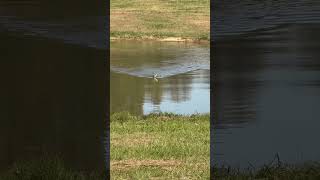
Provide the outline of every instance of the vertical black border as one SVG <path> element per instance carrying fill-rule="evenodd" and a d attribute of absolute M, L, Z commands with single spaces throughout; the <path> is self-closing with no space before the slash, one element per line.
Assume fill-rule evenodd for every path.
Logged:
<path fill-rule="evenodd" d="M 106 37 L 105 39 L 106 45 L 106 56 L 105 60 L 106 76 L 105 86 L 106 98 L 106 103 L 107 105 L 105 109 L 106 111 L 105 115 L 106 115 L 105 119 L 106 119 L 106 165 L 106 178 L 109 179 L 110 179 L 110 1 L 103 1 L 107 4 L 106 5 L 102 7 L 106 7 L 105 24 L 104 29 Z"/>
<path fill-rule="evenodd" d="M 30 14 L 38 18 L 41 17 L 41 20 L 45 20 L 46 17 L 58 17 L 60 18 L 64 16 L 87 16 L 101 16 L 103 20 L 101 28 L 99 23 L 99 31 L 104 32 L 100 39 L 106 43 L 104 47 L 106 47 L 103 55 L 103 59 L 99 60 L 99 64 L 103 62 L 104 66 L 103 72 L 105 76 L 104 78 L 104 82 L 99 82 L 104 89 L 103 104 L 103 109 L 99 114 L 100 121 L 98 122 L 104 121 L 106 128 L 104 134 L 104 144 L 106 153 L 105 157 L 106 177 L 108 179 L 110 179 L 110 125 L 109 111 L 110 87 L 109 81 L 110 77 L 109 72 L 110 66 L 109 62 L 110 56 L 110 43 L 109 39 L 110 31 L 109 25 L 110 19 L 110 5 L 109 1 L 92 1 L 82 2 L 74 0 L 68 1 L 61 1 L 63 0 L 53 1 L 47 0 L 41 1 L 37 1 L 33 2 L 38 6 L 35 11 Z M 16 12 L 19 16 L 23 17 L 24 12 Z M 29 13 L 34 9 L 25 9 L 27 15 Z M 17 65 L 13 65 L 5 68 L 10 68 L 15 69 Z M 21 45 L 21 49 L 28 45 L 21 44 L 17 44 L 17 46 Z M 101 107 L 100 100 L 99 102 L 99 112 Z M 28 38 L 33 39 L 38 38 L 36 37 Z M 11 98 L 7 101 L 11 103 Z M 18 103 L 22 103 L 19 99 Z M 14 46 L 13 44 L 7 47 Z M 103 113 L 103 120 L 101 117 Z M 54 50 L 51 52 L 55 53 Z M 8 76 L 6 75 L 1 77 Z M 3 81 L 6 83 L 7 81 Z M 7 84 L 3 84 L 6 86 Z"/>
<path fill-rule="evenodd" d="M 210 179 L 214 179 L 214 163 L 213 154 L 214 149 L 213 144 L 213 125 L 215 113 L 214 112 L 214 97 L 213 93 L 214 81 L 214 67 L 213 54 L 214 52 L 213 47 L 214 47 L 213 42 L 213 24 L 214 19 L 213 14 L 213 10 L 214 0 L 210 0 Z"/>

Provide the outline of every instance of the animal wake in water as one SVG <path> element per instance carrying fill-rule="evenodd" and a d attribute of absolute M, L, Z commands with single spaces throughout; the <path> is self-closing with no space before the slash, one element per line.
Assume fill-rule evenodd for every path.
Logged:
<path fill-rule="evenodd" d="M 157 82 L 158 82 L 157 78 L 158 74 L 154 73 L 153 78 L 154 81 Z"/>

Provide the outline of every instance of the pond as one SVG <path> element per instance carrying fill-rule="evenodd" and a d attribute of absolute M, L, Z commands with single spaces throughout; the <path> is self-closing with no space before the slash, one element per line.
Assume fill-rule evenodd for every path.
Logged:
<path fill-rule="evenodd" d="M 30 160 L 35 159 L 44 154 L 59 154 L 65 161 L 67 166 L 73 169 L 88 170 L 103 169 L 107 165 L 108 141 L 105 118 L 106 92 L 105 86 L 106 72 L 106 41 L 104 25 L 102 16 L 52 17 L 48 18 L 34 17 L 23 18 L 10 14 L 0 16 L 1 61 L 0 72 L 1 87 L 0 116 L 1 121 L 0 132 L 0 171 L 7 168 L 17 161 Z M 138 115 L 147 114 L 153 112 L 171 112 L 183 114 L 202 113 L 209 113 L 209 88 L 210 72 L 209 44 L 156 42 L 111 42 L 110 81 L 111 98 L 110 107 L 112 112 L 125 110 Z M 153 78 L 154 73 L 158 74 L 157 81 Z"/>
<path fill-rule="evenodd" d="M 213 131 L 211 138 L 213 143 L 212 154 L 213 162 L 219 166 L 228 165 L 235 167 L 255 167 L 270 163 L 274 159 L 275 154 L 279 154 L 280 160 L 289 163 L 302 163 L 306 161 L 320 161 L 320 146 L 316 138 L 320 136 L 320 113 L 319 109 L 320 105 L 320 38 L 319 34 L 320 26 L 320 17 L 318 16 L 320 4 L 316 1 L 276 1 L 261 2 L 248 0 L 231 3 L 216 1 L 215 19 L 213 23 L 216 27 L 213 32 L 213 62 L 215 66 L 213 82 L 214 114 Z"/>
<path fill-rule="evenodd" d="M 210 51 L 209 44 L 166 42 L 142 41 L 111 41 L 110 78 L 110 105 L 111 113 L 122 111 L 128 111 L 133 114 L 138 115 L 161 112 L 170 112 L 180 114 L 209 113 L 210 109 Z M 156 73 L 156 79 L 152 78 Z"/>

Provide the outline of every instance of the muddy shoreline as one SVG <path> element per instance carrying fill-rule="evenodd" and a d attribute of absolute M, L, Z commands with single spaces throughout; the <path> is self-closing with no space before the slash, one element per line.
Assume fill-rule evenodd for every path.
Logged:
<path fill-rule="evenodd" d="M 117 41 L 151 41 L 168 42 L 176 42 L 195 43 L 206 44 L 210 43 L 210 40 L 201 40 L 189 38 L 174 37 L 160 38 L 152 37 L 134 38 L 126 38 L 114 37 L 110 37 L 110 42 Z"/>

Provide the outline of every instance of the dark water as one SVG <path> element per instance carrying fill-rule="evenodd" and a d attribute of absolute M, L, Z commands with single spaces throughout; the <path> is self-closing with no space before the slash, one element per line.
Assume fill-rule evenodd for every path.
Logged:
<path fill-rule="evenodd" d="M 121 41 L 111 42 L 111 59 L 110 64 L 111 68 L 110 81 L 110 104 L 111 112 L 128 111 L 134 114 L 140 115 L 155 112 L 171 112 L 181 114 L 206 113 L 210 112 L 210 96 L 209 92 L 210 86 L 209 82 L 210 78 L 210 73 L 209 44 L 189 44 L 183 43 L 161 42 Z M 157 76 L 157 80 L 153 79 L 154 72 Z"/>
<path fill-rule="evenodd" d="M 272 160 L 277 152 L 283 162 L 298 163 L 312 160 L 316 161 L 320 160 L 320 146 L 316 139 L 320 136 L 320 110 L 320 35 L 320 20 L 319 13 L 320 5 L 318 1 L 246 1 L 216 1 L 216 18 L 213 23 L 215 26 L 213 42 L 213 61 L 214 65 L 213 90 L 213 103 L 214 115 L 212 140 L 213 144 L 213 163 L 220 165 L 226 164 L 238 167 L 249 167 L 249 163 L 258 166 L 268 163 Z"/>
<path fill-rule="evenodd" d="M 38 10 L 47 11 L 42 6 L 38 6 L 35 1 L 14 1 L 0 2 L 0 83 L 0 170 L 7 168 L 17 161 L 34 159 L 46 154 L 57 154 L 64 159 L 68 167 L 85 170 L 103 169 L 107 166 L 106 159 L 107 124 L 105 120 L 106 98 L 106 44 L 105 27 L 101 16 L 93 13 L 91 17 L 75 16 L 50 16 L 45 13 L 40 15 Z M 14 8 L 26 10 L 24 11 L 15 11 Z"/>

